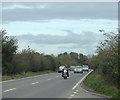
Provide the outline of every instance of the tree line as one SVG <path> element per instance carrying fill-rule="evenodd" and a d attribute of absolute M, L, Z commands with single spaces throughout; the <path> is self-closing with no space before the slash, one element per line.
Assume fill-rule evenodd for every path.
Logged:
<path fill-rule="evenodd" d="M 82 53 L 79 54 L 75 52 L 68 53 L 66 52 L 62 53 L 57 56 L 52 55 L 48 55 L 41 53 L 35 51 L 28 47 L 29 48 L 24 49 L 20 52 L 16 51 L 18 50 L 18 44 L 17 46 L 18 41 L 15 37 L 11 37 L 7 36 L 7 34 L 6 30 L 4 30 L 1 32 L 2 36 L 2 75 L 8 75 L 19 74 L 29 72 L 37 72 L 41 71 L 50 70 L 56 71 L 60 65 L 67 65 L 69 66 L 74 65 L 78 65 L 87 64 L 87 60 L 88 60 L 87 56 L 82 54 Z"/>

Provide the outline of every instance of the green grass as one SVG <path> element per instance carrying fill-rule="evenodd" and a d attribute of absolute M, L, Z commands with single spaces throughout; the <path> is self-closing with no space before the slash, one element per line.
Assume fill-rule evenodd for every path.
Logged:
<path fill-rule="evenodd" d="M 86 79 L 83 83 L 84 83 L 84 85 L 96 92 L 102 94 L 103 94 L 112 98 L 118 98 L 118 90 L 114 85 L 110 83 L 105 80 L 104 79 L 99 73 L 98 75 L 98 71 L 95 71 L 91 73 Z"/>
<path fill-rule="evenodd" d="M 48 71 L 34 72 L 20 73 L 22 74 L 10 75 L 11 76 L 6 75 L 2 76 L 2 81 L 10 80 L 14 79 L 18 79 L 27 77 L 39 75 L 49 73 L 55 72 L 53 71 L 48 70 Z"/>

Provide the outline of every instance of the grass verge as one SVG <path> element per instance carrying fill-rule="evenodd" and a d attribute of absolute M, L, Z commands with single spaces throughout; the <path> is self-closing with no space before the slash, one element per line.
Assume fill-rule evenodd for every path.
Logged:
<path fill-rule="evenodd" d="M 2 76 L 2 81 L 10 80 L 14 79 L 18 79 L 27 77 L 39 75 L 49 73 L 53 73 L 55 71 L 46 70 L 48 71 L 35 72 L 30 72 L 18 74 L 9 76 L 7 75 Z"/>
<path fill-rule="evenodd" d="M 90 90 L 91 90 L 98 93 L 103 94 L 112 98 L 120 98 L 118 95 L 118 91 L 117 87 L 116 87 L 112 84 L 108 82 L 105 80 L 104 79 L 99 73 L 97 70 L 95 71 L 94 71 L 86 78 L 87 79 L 83 81 L 85 82 L 83 82 L 86 87 L 90 88 Z"/>

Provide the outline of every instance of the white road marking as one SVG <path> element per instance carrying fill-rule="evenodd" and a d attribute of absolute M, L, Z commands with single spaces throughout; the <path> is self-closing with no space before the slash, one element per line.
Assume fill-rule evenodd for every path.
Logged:
<path fill-rule="evenodd" d="M 13 89 L 9 89 L 2 92 L 6 92 L 11 91 L 17 89 L 15 88 L 11 88 Z"/>
<path fill-rule="evenodd" d="M 74 90 L 86 77 L 94 70 L 92 70 L 84 76 L 72 89 Z"/>
<path fill-rule="evenodd" d="M 68 99 L 72 99 L 72 97 L 68 97 Z"/>
<path fill-rule="evenodd" d="M 31 84 L 36 84 L 40 82 L 35 82 Z"/>
<path fill-rule="evenodd" d="M 8 82 L 8 81 L 3 81 L 1 82 L 0 83 Z M 15 81 L 13 80 L 9 80 L 9 82 L 12 81 Z"/>
<path fill-rule="evenodd" d="M 73 92 L 75 94 L 78 92 Z"/>
<path fill-rule="evenodd" d="M 76 90 L 77 93 L 79 90 Z"/>
<path fill-rule="evenodd" d="M 83 91 L 88 92 L 90 91 L 88 91 L 83 88 L 82 87 Z"/>
<path fill-rule="evenodd" d="M 69 96 L 73 97 L 75 95 L 72 94 Z"/>
<path fill-rule="evenodd" d="M 52 79 L 48 79 L 46 80 L 50 80 Z"/>
<path fill-rule="evenodd" d="M 58 76 L 55 77 L 58 78 Z"/>

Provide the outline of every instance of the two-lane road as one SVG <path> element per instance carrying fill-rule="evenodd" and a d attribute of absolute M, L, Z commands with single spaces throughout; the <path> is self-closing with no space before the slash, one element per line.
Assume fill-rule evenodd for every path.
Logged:
<path fill-rule="evenodd" d="M 100 96 L 93 95 L 90 93 L 88 93 L 85 95 L 85 91 L 79 88 L 76 89 L 77 83 L 79 83 L 81 79 L 87 75 L 87 72 L 85 72 L 82 74 L 75 74 L 72 72 L 70 72 L 70 76 L 69 78 L 65 80 L 62 78 L 60 73 L 53 73 L 47 74 L 31 77 L 18 80 L 11 81 L 5 82 L 2 83 L 2 94 L 3 98 L 77 98 L 77 96 L 78 94 L 80 99 L 80 94 L 82 99 L 87 97 L 94 98 L 100 98 Z M 82 97 L 82 96 L 86 95 L 84 96 L 86 97 Z M 83 92 L 80 92 L 81 91 Z"/>

